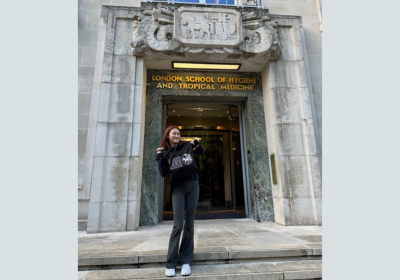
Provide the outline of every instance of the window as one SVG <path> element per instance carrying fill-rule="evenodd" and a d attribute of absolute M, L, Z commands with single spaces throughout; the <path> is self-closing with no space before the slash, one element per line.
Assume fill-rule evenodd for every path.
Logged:
<path fill-rule="evenodd" d="M 239 6 L 255 6 L 261 8 L 262 6 L 262 1 L 260 0 L 153 0 L 146 0 L 149 2 L 166 2 L 170 4 L 177 3 L 184 3 L 214 5 L 220 5 Z"/>
<path fill-rule="evenodd" d="M 182 3 L 186 3 L 201 4 L 206 4 L 223 5 L 235 5 L 235 0 L 172 0 L 168 2 Z"/>

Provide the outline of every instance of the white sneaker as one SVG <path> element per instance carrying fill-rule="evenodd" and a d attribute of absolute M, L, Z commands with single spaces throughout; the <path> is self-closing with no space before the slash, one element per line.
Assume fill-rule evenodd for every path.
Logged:
<path fill-rule="evenodd" d="M 175 270 L 174 268 L 170 269 L 166 268 L 165 273 L 166 276 L 171 277 L 175 276 Z"/>
<path fill-rule="evenodd" d="M 191 274 L 191 272 L 190 265 L 188 264 L 184 264 L 182 265 L 181 274 L 183 276 L 187 276 Z"/>

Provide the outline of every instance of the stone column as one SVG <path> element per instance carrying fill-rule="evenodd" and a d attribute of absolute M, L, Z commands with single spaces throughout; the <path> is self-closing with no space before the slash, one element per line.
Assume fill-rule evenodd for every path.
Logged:
<path fill-rule="evenodd" d="M 285 225 L 321 225 L 321 189 L 322 189 L 310 101 L 305 64 L 303 54 L 299 19 L 278 19 L 279 29 L 278 27 L 282 48 L 282 54 L 278 61 L 269 63 L 262 71 L 264 103 L 269 155 L 274 154 L 277 184 L 272 184 L 275 221 Z"/>
<path fill-rule="evenodd" d="M 142 158 L 144 110 L 145 103 L 144 80 L 146 73 L 143 59 L 132 56 L 129 43 L 131 39 L 133 20 L 125 18 L 117 18 L 113 12 L 103 14 L 105 36 L 103 36 L 101 59 L 103 64 L 95 66 L 101 78 L 100 91 L 98 98 L 98 108 L 94 108 L 90 115 L 93 120 L 92 135 L 94 151 L 87 160 L 92 163 L 91 189 L 90 196 L 87 233 L 135 230 L 139 224 L 139 209 L 141 178 L 141 166 Z"/>

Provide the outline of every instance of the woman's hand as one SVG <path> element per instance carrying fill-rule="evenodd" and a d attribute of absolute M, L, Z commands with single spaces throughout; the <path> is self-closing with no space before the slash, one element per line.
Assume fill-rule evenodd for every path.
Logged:
<path fill-rule="evenodd" d="M 161 150 L 165 149 L 162 147 L 159 148 L 157 148 L 156 152 L 159 153 L 161 153 Z"/>
<path fill-rule="evenodd" d="M 199 144 L 198 138 L 197 137 L 193 139 L 190 143 L 192 146 L 196 146 L 195 145 L 197 146 L 193 148 L 193 151 L 195 151 Z"/>
<path fill-rule="evenodd" d="M 196 136 L 190 143 L 190 144 L 195 145 L 195 141 L 197 141 L 198 144 L 198 139 Z"/>

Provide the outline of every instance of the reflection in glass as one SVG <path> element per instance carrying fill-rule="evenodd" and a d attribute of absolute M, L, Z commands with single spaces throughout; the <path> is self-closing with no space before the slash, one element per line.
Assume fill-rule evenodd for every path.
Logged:
<path fill-rule="evenodd" d="M 206 0 L 206 4 L 212 4 L 227 5 L 234 5 L 234 0 Z"/>
<path fill-rule="evenodd" d="M 206 5 L 207 4 L 224 5 L 235 5 L 234 0 L 205 0 Z M 204 3 L 203 1 L 197 0 L 176 0 L 173 2 L 180 3 Z"/>

